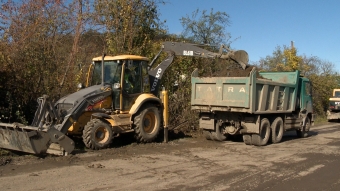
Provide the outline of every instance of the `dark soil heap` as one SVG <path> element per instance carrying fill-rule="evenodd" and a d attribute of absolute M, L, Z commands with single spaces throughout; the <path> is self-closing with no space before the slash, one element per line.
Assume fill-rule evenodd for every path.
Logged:
<path fill-rule="evenodd" d="M 201 76 L 199 77 L 248 77 L 253 68 L 255 68 L 255 66 L 247 65 L 247 66 L 244 70 L 242 67 L 239 63 L 231 59 L 217 59 L 211 64 L 210 69 L 210 71 L 203 72 Z M 257 75 L 256 73 L 257 78 L 260 78 L 263 77 L 259 75 L 258 71 L 256 71 Z"/>

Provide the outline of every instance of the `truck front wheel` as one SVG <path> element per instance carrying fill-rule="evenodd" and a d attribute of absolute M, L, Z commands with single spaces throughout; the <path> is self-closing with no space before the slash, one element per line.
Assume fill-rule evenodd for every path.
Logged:
<path fill-rule="evenodd" d="M 297 134 L 298 137 L 301 138 L 306 138 L 308 135 L 308 133 L 310 129 L 311 124 L 310 122 L 310 118 L 307 116 L 305 120 L 305 124 L 302 128 L 301 126 L 301 129 L 296 130 Z"/>
<path fill-rule="evenodd" d="M 135 137 L 138 142 L 144 142 L 144 143 L 153 141 L 157 136 L 160 130 L 160 125 L 161 121 L 159 112 L 158 108 L 152 105 L 148 104 L 147 104 L 138 112 L 134 119 L 135 133 Z"/>
<path fill-rule="evenodd" d="M 252 137 L 252 144 L 256 146 L 263 146 L 267 144 L 270 136 L 270 123 L 268 119 L 267 118 L 263 118 L 261 121 L 260 125 L 260 129 L 259 134 L 253 134 Z"/>
<path fill-rule="evenodd" d="M 212 136 L 210 131 L 208 130 L 203 130 L 203 134 L 207 141 L 208 140 L 212 140 Z"/>
<path fill-rule="evenodd" d="M 273 122 L 271 126 L 272 137 L 271 138 L 273 144 L 281 142 L 283 135 L 283 130 L 284 132 L 283 125 L 283 121 L 281 117 L 277 117 Z"/>
<path fill-rule="evenodd" d="M 215 132 L 212 132 L 212 134 L 214 138 L 214 140 L 219 141 L 224 141 L 227 139 L 227 135 L 229 134 L 224 134 L 225 130 L 225 126 L 223 125 L 219 125 L 219 123 L 216 123 L 215 130 Z"/>
<path fill-rule="evenodd" d="M 103 120 L 95 118 L 87 123 L 84 128 L 82 137 L 85 145 L 88 148 L 95 150 L 106 148 L 111 144 L 113 137 L 113 132 L 111 126 Z"/>

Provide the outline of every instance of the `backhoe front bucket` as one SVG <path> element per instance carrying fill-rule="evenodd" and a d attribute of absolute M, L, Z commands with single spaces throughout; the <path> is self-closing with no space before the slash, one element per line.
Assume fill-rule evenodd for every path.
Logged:
<path fill-rule="evenodd" d="M 43 154 L 47 153 L 58 154 L 55 152 L 49 152 L 48 150 L 53 142 L 56 143 L 56 141 L 52 141 L 53 139 L 56 140 L 60 139 L 67 140 L 72 146 L 68 148 L 66 152 L 72 152 L 74 145 L 73 141 L 65 135 L 58 131 L 56 134 L 52 134 L 45 130 L 38 130 L 38 127 L 24 126 L 25 125 L 15 123 L 11 124 L 4 123 L 0 123 L 0 148 L 1 148 L 35 154 Z M 50 137 L 54 135 L 56 137 Z M 59 152 L 58 155 L 62 155 Z"/>

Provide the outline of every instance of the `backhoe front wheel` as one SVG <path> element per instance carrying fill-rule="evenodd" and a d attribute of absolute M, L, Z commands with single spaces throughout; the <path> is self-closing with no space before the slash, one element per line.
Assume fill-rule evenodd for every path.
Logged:
<path fill-rule="evenodd" d="M 84 128 L 82 138 L 83 136 L 83 141 L 86 147 L 95 150 L 103 149 L 108 147 L 111 143 L 113 138 L 113 132 L 111 127 L 108 123 L 103 120 L 99 119 L 92 119 L 86 124 Z"/>
<path fill-rule="evenodd" d="M 161 122 L 160 116 L 158 108 L 152 105 L 148 104 L 141 108 L 141 109 L 137 114 L 134 119 L 135 133 L 135 137 L 138 142 L 144 142 L 144 143 L 153 141 L 157 136 L 160 130 L 160 126 Z"/>

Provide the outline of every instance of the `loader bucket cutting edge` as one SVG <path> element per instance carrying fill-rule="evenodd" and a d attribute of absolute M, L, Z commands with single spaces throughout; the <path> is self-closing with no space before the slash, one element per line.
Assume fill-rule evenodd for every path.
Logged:
<path fill-rule="evenodd" d="M 37 128 L 28 126 L 20 127 L 12 124 L 8 124 L 0 123 L 0 148 L 11 150 L 19 151 L 27 153 L 36 154 L 43 154 L 48 153 L 48 150 L 51 144 L 51 138 L 47 132 L 37 130 Z"/>

